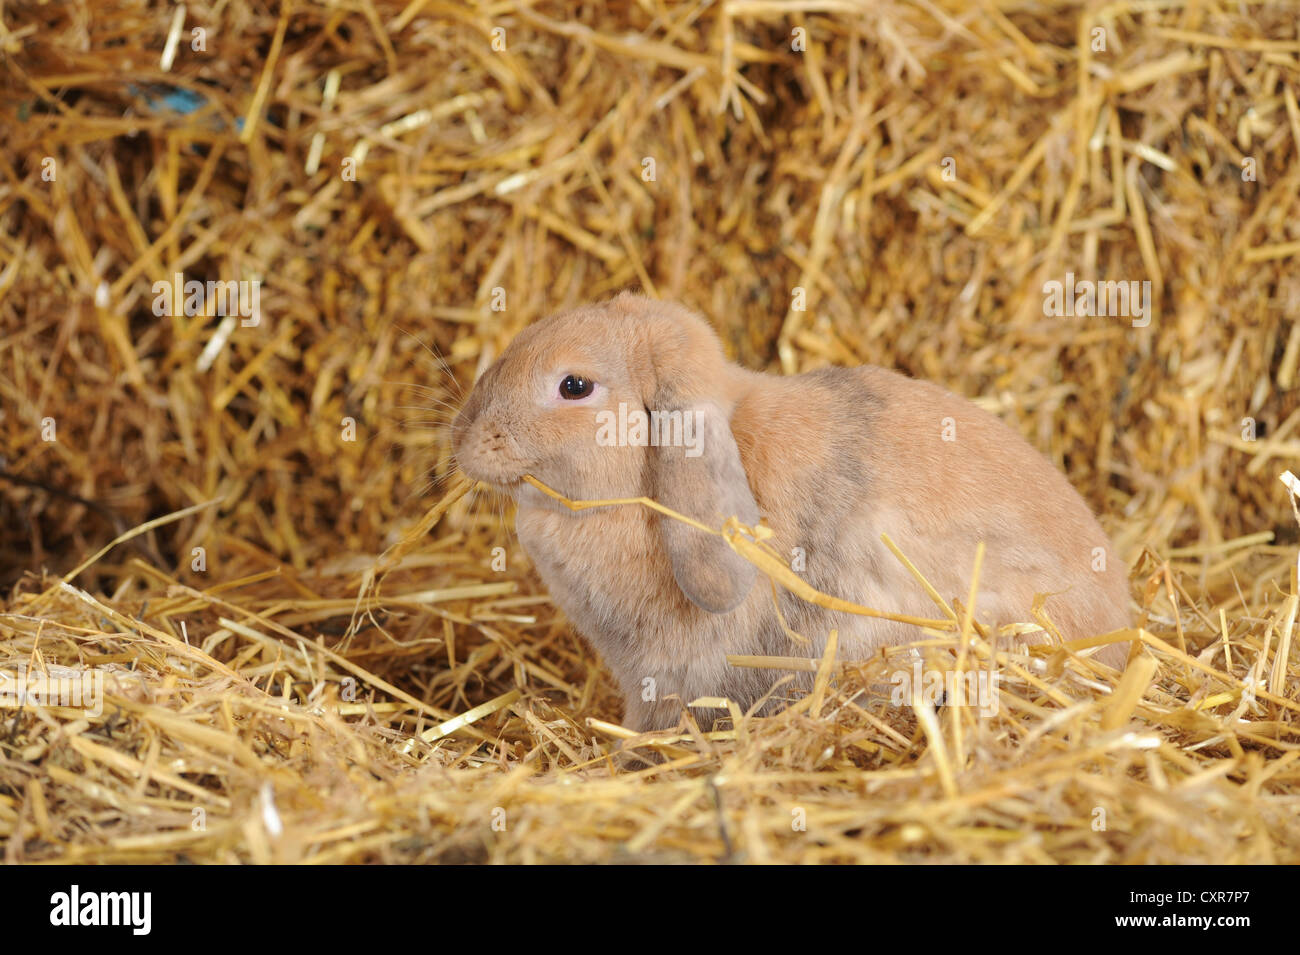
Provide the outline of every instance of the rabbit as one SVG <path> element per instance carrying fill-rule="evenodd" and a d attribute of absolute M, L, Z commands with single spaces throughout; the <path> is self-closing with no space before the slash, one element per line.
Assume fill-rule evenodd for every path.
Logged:
<path fill-rule="evenodd" d="M 1057 468 L 1000 420 L 939 386 L 878 367 L 826 368 L 790 377 L 754 372 L 730 362 L 709 323 L 683 306 L 627 294 L 549 316 L 523 329 L 479 379 L 451 425 L 453 458 L 464 473 L 514 497 L 518 539 L 558 607 L 603 658 L 624 694 L 626 726 L 642 732 L 678 725 L 683 705 L 700 696 L 726 697 L 748 710 L 767 696 L 779 672 L 729 666 L 728 654 L 822 656 L 831 629 L 838 630 L 838 659 L 865 659 L 879 648 L 924 638 L 911 624 L 827 610 L 777 586 L 775 601 L 787 626 L 811 641 L 800 645 L 781 626 L 770 584 L 723 539 L 635 504 L 571 510 L 522 479 L 528 473 L 571 500 L 647 497 L 716 529 L 731 515 L 750 528 L 763 517 L 777 553 L 799 557 L 800 576 L 821 592 L 890 613 L 938 618 L 938 607 L 880 539 L 886 533 L 943 597 L 966 599 L 978 541 L 986 542 L 975 619 L 995 625 L 1028 620 L 1036 594 L 1047 594 L 1045 610 L 1066 639 L 1094 636 L 1129 626 L 1127 572 L 1088 506 Z M 682 429 L 637 429 L 636 413 L 656 412 Z M 1122 665 L 1128 644 L 1110 644 L 1099 655 L 1113 665 Z"/>

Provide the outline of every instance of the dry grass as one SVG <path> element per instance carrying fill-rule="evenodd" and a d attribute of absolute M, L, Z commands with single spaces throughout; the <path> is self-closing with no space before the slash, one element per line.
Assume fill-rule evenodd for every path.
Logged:
<path fill-rule="evenodd" d="M 682 861 L 1300 862 L 1296 525 L 1279 473 L 1299 458 L 1300 6 L 1282 3 L 820 2 L 610 3 L 567 12 L 559 3 L 187 3 L 8 3 L 0 14 L 0 585 L 0 669 L 103 674 L 104 713 L 44 705 L 0 708 L 0 830 L 6 861 Z M 771 719 L 694 707 L 677 733 L 628 739 L 614 687 L 538 586 L 498 504 L 450 483 L 442 425 L 462 391 L 522 326 L 551 310 L 628 287 L 687 302 L 711 317 L 740 362 L 779 371 L 875 361 L 977 396 L 1052 456 L 1097 508 L 1133 569 L 1136 649 L 1123 676 L 1064 648 L 956 655 L 952 633 L 918 633 L 918 644 L 869 661 L 818 663 L 816 690 Z M 1151 280 L 1152 322 L 1043 316 L 1043 283 L 1065 277 Z M 891 672 L 990 667 L 1001 673 L 997 714 L 891 702 Z M 190 279 L 263 281 L 256 327 L 208 314 L 154 316 L 152 284 L 182 271 Z M 83 566 L 115 537 L 154 524 Z M 791 29 L 807 30 L 807 51 L 791 51 Z"/>

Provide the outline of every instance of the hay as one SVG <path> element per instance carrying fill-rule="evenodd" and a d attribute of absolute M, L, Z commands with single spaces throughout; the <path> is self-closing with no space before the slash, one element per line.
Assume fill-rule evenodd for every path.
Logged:
<path fill-rule="evenodd" d="M 0 831 L 6 861 L 205 861 L 1300 862 L 1294 516 L 1279 474 L 1297 459 L 1300 145 L 1300 35 L 1295 4 L 1140 2 L 1107 4 L 756 2 L 587 5 L 577 21 L 560 4 L 363 4 L 72 3 L 4 7 L 0 252 L 0 673 L 42 673 L 65 689 L 90 669 L 105 681 L 103 714 L 43 703 L 0 709 Z M 1088 657 L 1086 647 L 967 648 L 940 628 L 871 661 L 742 659 L 735 665 L 814 670 L 814 690 L 771 718 L 751 719 L 720 700 L 691 701 L 678 731 L 638 738 L 620 726 L 616 691 L 530 573 L 499 503 L 450 483 L 443 423 L 472 379 L 528 321 L 629 286 L 686 302 L 711 316 L 738 361 L 779 371 L 875 361 L 977 396 L 1046 451 L 1101 512 L 1134 573 L 1136 650 L 1122 676 Z M 1044 316 L 1044 282 L 1143 278 L 1153 283 L 1151 323 Z M 997 714 L 892 699 L 890 676 L 917 664 L 928 673 L 999 668 Z M 179 274 L 202 281 L 263 281 L 257 325 L 213 313 L 155 315 L 153 284 Z M 939 595 L 960 622 L 964 595 Z"/>

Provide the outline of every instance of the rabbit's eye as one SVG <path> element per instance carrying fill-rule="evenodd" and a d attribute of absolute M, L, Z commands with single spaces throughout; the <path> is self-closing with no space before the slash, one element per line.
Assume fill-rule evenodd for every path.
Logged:
<path fill-rule="evenodd" d="M 594 382 L 581 376 L 570 374 L 563 379 L 560 385 L 560 393 L 562 398 L 569 400 L 575 400 L 587 397 L 592 394 L 595 386 Z"/>

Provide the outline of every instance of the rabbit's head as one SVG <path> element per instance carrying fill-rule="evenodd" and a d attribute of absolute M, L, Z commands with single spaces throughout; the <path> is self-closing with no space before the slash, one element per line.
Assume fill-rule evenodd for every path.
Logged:
<path fill-rule="evenodd" d="M 549 501 L 521 479 L 528 473 L 570 498 L 586 500 L 646 496 L 716 529 L 730 515 L 752 525 L 758 512 L 729 423 L 742 372 L 727 362 L 721 344 L 706 322 L 683 307 L 624 294 L 603 305 L 587 306 L 553 315 L 524 329 L 481 377 L 452 426 L 452 444 L 457 463 L 468 476 L 507 491 L 523 506 L 551 506 Z M 756 571 L 719 538 L 667 517 L 660 519 L 662 539 L 679 587 L 699 607 L 718 614 L 741 603 L 753 583 Z"/>

